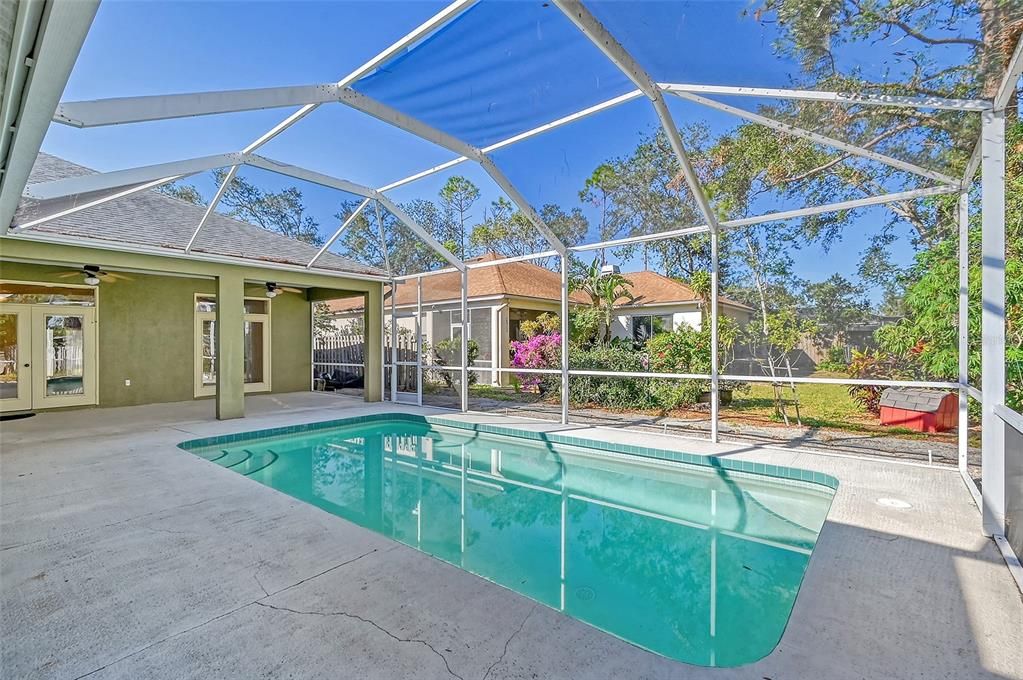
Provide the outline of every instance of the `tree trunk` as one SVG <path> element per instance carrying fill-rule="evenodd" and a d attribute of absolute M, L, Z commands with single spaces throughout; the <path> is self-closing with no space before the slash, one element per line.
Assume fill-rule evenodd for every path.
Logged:
<path fill-rule="evenodd" d="M 1003 78 L 1008 63 L 1023 32 L 1023 18 L 1012 22 L 1011 9 L 1012 3 L 1007 3 L 1002 0 L 980 0 L 981 30 L 983 46 L 980 57 L 980 72 L 983 84 L 981 95 L 983 99 L 992 99 L 996 94 Z M 1006 116 L 1008 123 L 1018 119 L 1017 95 L 1014 93 L 1006 109 Z"/>

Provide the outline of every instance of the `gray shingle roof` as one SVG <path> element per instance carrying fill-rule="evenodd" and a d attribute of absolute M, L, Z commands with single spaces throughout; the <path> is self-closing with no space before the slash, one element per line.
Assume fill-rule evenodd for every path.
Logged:
<path fill-rule="evenodd" d="M 880 401 L 880 406 L 929 413 L 938 411 L 944 398 L 948 396 L 948 392 L 910 388 L 888 388 L 883 391 Z"/>
<path fill-rule="evenodd" d="M 75 237 L 127 243 L 183 251 L 204 213 L 204 208 L 153 190 L 146 190 L 71 214 L 27 229 L 26 233 L 60 234 Z M 317 251 L 317 247 L 264 229 L 258 226 L 215 213 L 208 221 L 193 247 L 194 252 L 236 257 L 262 262 L 305 266 Z M 95 171 L 48 154 L 40 153 L 30 175 L 29 184 L 94 173 Z M 313 270 L 379 275 L 386 275 L 383 270 L 326 252 L 317 262 Z M 42 214 L 38 201 L 23 199 L 13 221 L 14 226 Z M 54 211 L 53 204 L 46 206 L 45 214 Z M 87 200 L 85 196 L 73 197 L 79 201 Z"/>

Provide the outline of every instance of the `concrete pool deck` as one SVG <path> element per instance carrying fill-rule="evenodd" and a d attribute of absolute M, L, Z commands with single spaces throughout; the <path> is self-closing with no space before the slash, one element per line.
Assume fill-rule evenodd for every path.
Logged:
<path fill-rule="evenodd" d="M 7 678 L 463 678 L 742 678 L 788 680 L 795 678 L 1023 678 L 1023 600 L 995 545 L 979 532 L 979 513 L 956 470 L 735 444 L 720 445 L 629 430 L 568 426 L 574 435 L 826 471 L 841 482 L 780 645 L 756 664 L 726 670 L 688 666 L 646 652 L 530 600 L 175 448 L 185 439 L 393 410 L 433 413 L 430 409 L 365 403 L 331 395 L 307 393 L 247 398 L 246 420 L 213 421 L 211 401 L 45 414 L 0 425 L 0 633 L 0 676 Z M 567 426 L 487 414 L 442 412 L 448 417 L 563 431 Z M 882 507 L 878 498 L 905 500 L 910 509 Z"/>

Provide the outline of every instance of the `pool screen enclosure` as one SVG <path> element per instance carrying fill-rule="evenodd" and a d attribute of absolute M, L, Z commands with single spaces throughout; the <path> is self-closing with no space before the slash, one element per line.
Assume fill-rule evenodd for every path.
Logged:
<path fill-rule="evenodd" d="M 721 381 L 773 382 L 774 376 L 727 375 L 719 365 L 719 236 L 723 231 L 948 194 L 959 196 L 959 376 L 957 381 L 854 380 L 843 378 L 785 378 L 794 383 L 864 384 L 956 390 L 959 397 L 959 467 L 972 491 L 978 493 L 967 472 L 967 407 L 970 397 L 982 404 L 982 501 L 984 530 L 989 535 L 1004 535 L 1006 510 L 1006 428 L 1018 415 L 1006 408 L 1005 163 L 1006 108 L 1013 107 L 1023 61 L 1018 43 L 992 99 L 957 99 L 933 96 L 792 89 L 767 69 L 762 86 L 707 83 L 708 77 L 688 78 L 687 54 L 670 30 L 671 3 L 578 2 L 573 0 L 527 3 L 457 0 L 338 81 L 321 84 L 59 102 L 51 119 L 58 124 L 87 128 L 279 108 L 294 110 L 238 151 L 32 184 L 16 190 L 35 205 L 31 218 L 10 226 L 9 189 L 6 185 L 0 233 L 8 237 L 50 240 L 34 228 L 68 214 L 204 172 L 226 169 L 222 182 L 183 251 L 187 255 L 233 179 L 250 167 L 351 194 L 357 203 L 305 268 L 322 273 L 317 261 L 330 247 L 342 242 L 358 215 L 374 216 L 382 231 L 387 220 L 421 242 L 444 261 L 444 268 L 421 272 L 390 272 L 377 278 L 384 284 L 422 287 L 425 278 L 456 271 L 460 279 L 460 337 L 469 338 L 468 281 L 474 270 L 517 261 L 542 260 L 558 264 L 562 337 L 569 337 L 569 265 L 573 255 L 704 234 L 710 245 L 710 371 L 696 374 L 632 373 L 636 377 L 698 379 L 710 382 L 710 438 L 717 441 Z M 628 106 L 646 106 L 674 154 L 681 182 L 695 206 L 696 222 L 610 240 L 566 244 L 542 217 L 535 186 L 525 184 L 511 161 L 515 149 L 590 118 Z M 915 188 L 734 218 L 723 217 L 704 188 L 672 109 L 684 105 L 718 111 L 843 154 L 842 158 L 882 165 L 915 179 Z M 455 154 L 449 160 L 376 187 L 269 158 L 263 149 L 294 125 L 324 107 L 346 107 Z M 476 166 L 501 190 L 546 245 L 539 252 L 494 260 L 464 262 L 396 202 L 392 192 L 466 164 Z M 964 175 L 956 176 L 815 130 L 774 119 L 755 106 L 764 99 L 795 104 L 810 103 L 947 112 L 975 118 L 979 133 Z M 982 241 L 981 386 L 975 389 L 968 380 L 968 246 L 970 190 L 978 173 Z M 493 361 L 488 373 L 552 374 L 561 376 L 561 420 L 569 420 L 569 378 L 582 375 L 615 376 L 623 373 L 570 368 L 567 342 L 561 343 L 561 366 L 553 369 L 501 368 Z M 463 410 L 469 409 L 467 342 L 462 343 L 456 371 Z M 86 32 L 92 15 L 80 7 L 63 19 Z M 8 147 L 8 168 L 24 167 L 26 151 Z"/>

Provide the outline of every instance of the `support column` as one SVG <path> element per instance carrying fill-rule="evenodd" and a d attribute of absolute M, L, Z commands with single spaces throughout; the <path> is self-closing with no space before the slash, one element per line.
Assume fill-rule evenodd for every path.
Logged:
<path fill-rule="evenodd" d="M 967 189 L 960 194 L 958 205 L 958 226 L 959 242 L 958 246 L 959 270 L 958 359 L 959 386 L 958 403 L 958 466 L 961 473 L 968 474 L 968 395 L 967 386 L 969 382 L 968 368 L 969 364 L 969 287 L 969 195 Z"/>
<path fill-rule="evenodd" d="M 491 351 L 491 368 L 497 369 L 502 367 L 501 332 L 500 334 L 501 310 L 505 308 L 505 304 L 495 305 L 490 308 L 491 318 L 491 331 L 490 335 Z M 490 383 L 494 386 L 499 386 L 501 381 L 501 373 L 495 370 L 490 373 Z"/>
<path fill-rule="evenodd" d="M 461 372 L 461 412 L 468 412 L 469 398 L 469 382 L 468 355 L 469 331 L 467 297 L 469 270 L 467 266 L 461 272 L 461 295 L 460 299 L 461 323 L 460 362 Z"/>
<path fill-rule="evenodd" d="M 423 345 L 425 334 L 423 328 L 422 297 L 422 276 L 416 278 L 417 289 L 416 318 L 414 327 L 416 332 L 415 346 L 416 350 L 416 363 L 417 405 L 421 407 L 423 404 L 423 380 L 424 376 L 423 365 Z M 421 517 L 416 520 L 421 522 Z"/>
<path fill-rule="evenodd" d="M 496 366 L 502 369 L 509 368 L 511 364 L 510 357 L 510 305 L 506 302 L 497 309 L 497 331 L 494 335 L 497 339 L 496 350 Z M 511 384 L 511 373 L 499 372 L 496 379 L 499 386 L 507 386 Z"/>
<path fill-rule="evenodd" d="M 568 424 L 569 414 L 569 402 L 570 392 L 568 371 L 569 367 L 569 353 L 568 349 L 570 325 L 569 312 L 569 291 L 568 260 L 566 255 L 561 255 L 561 362 L 561 424 Z"/>
<path fill-rule="evenodd" d="M 719 287 L 718 266 L 718 236 L 716 228 L 710 232 L 711 244 L 711 313 L 710 317 L 711 323 L 711 441 L 716 443 L 719 438 L 719 407 L 720 403 L 718 341 L 718 315 L 719 311 L 718 298 Z"/>
<path fill-rule="evenodd" d="M 244 277 L 239 273 L 232 272 L 219 275 L 217 279 L 217 296 L 215 334 L 217 387 L 216 402 L 216 417 L 220 420 L 244 417 Z"/>
<path fill-rule="evenodd" d="M 390 358 L 391 366 L 390 389 L 390 399 L 393 403 L 397 403 L 397 383 L 399 374 L 397 341 L 398 337 L 398 327 L 396 317 L 396 309 L 397 283 L 392 280 L 391 284 L 390 307 L 390 335 L 391 345 Z"/>
<path fill-rule="evenodd" d="M 983 530 L 986 535 L 1005 535 L 1005 425 L 994 412 L 995 405 L 1004 405 L 1006 375 L 1005 352 L 1005 111 L 982 112 L 982 313 L 982 474 Z"/>
<path fill-rule="evenodd" d="M 383 284 L 371 288 L 366 294 L 366 302 L 364 308 L 364 401 L 369 402 L 380 402 L 382 398 L 383 372 L 383 315 L 382 310 Z"/>

